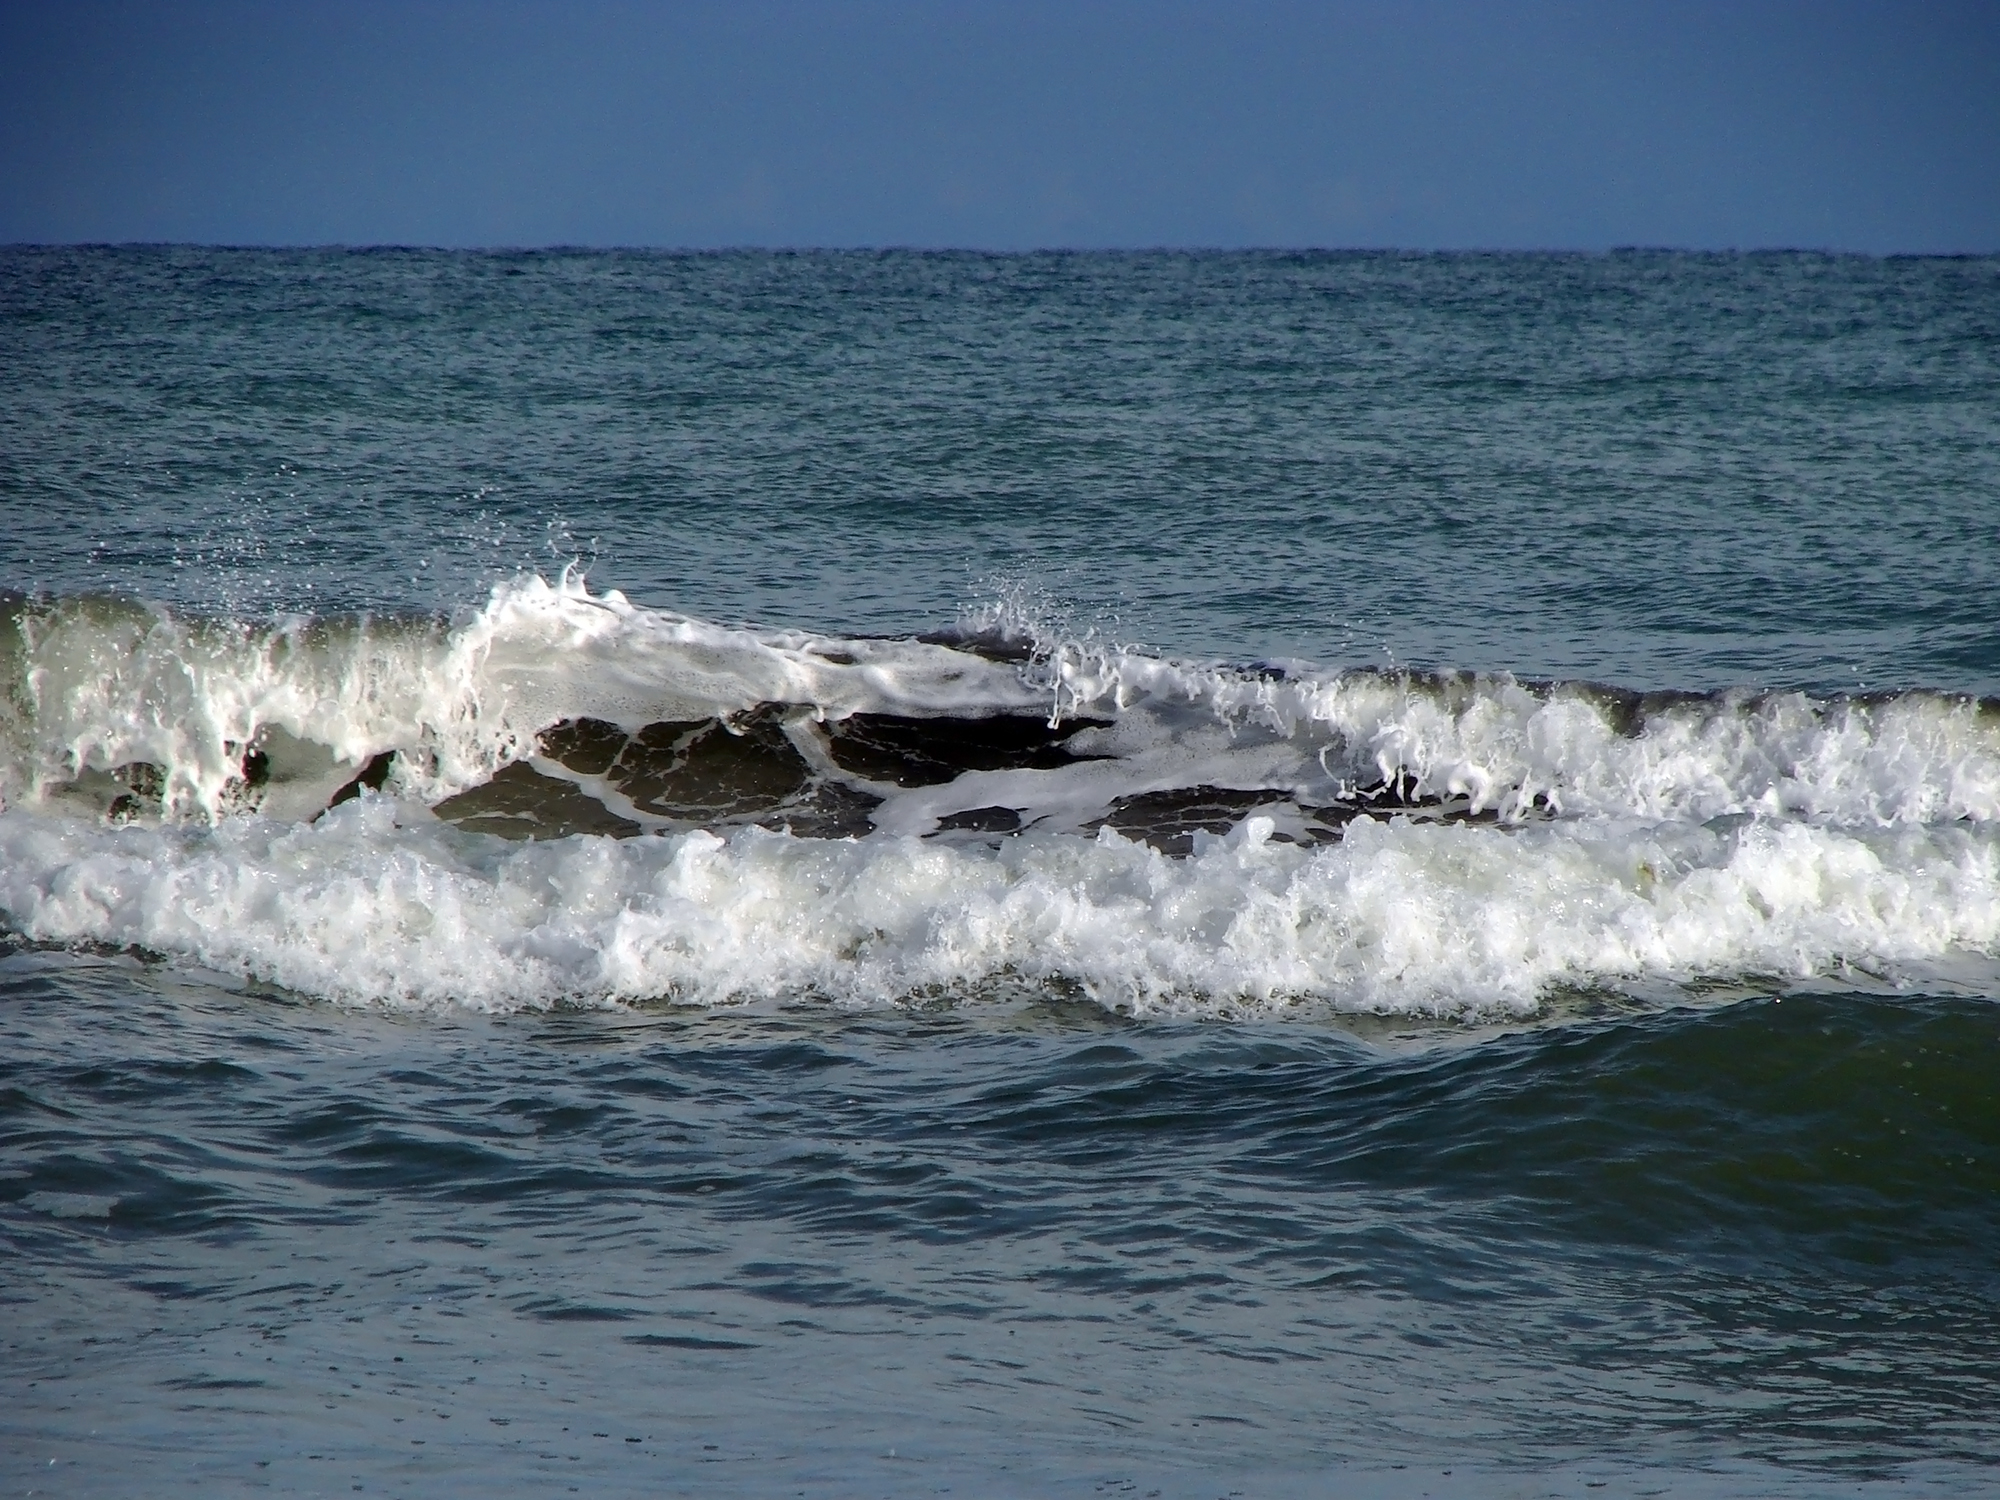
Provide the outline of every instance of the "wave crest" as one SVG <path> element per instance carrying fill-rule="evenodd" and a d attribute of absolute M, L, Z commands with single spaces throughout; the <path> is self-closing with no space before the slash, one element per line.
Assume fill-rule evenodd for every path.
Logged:
<path fill-rule="evenodd" d="M 7 695 L 0 713 L 0 910 L 23 937 L 154 949 L 332 998 L 489 1006 L 814 994 L 852 1004 L 971 992 L 1016 979 L 1067 986 L 1133 1011 L 1522 1010 L 1553 987 L 1928 964 L 1996 943 L 1995 824 L 2000 822 L 2000 716 L 1992 703 L 1943 695 L 1651 694 L 1581 683 L 1192 663 L 986 625 L 922 639 L 860 640 L 722 626 L 643 607 L 570 576 L 507 585 L 460 619 L 213 620 L 106 599 L 15 601 L 4 612 Z"/>

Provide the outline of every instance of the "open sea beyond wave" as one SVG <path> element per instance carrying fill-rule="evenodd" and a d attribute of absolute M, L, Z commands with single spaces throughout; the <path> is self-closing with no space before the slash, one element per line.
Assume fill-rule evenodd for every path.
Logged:
<path fill-rule="evenodd" d="M 0 1482 L 31 1494 L 1849 1495 L 1990 1492 L 2000 1466 L 2000 261 L 1757 256 L 642 254 L 9 249 L 0 262 Z"/>

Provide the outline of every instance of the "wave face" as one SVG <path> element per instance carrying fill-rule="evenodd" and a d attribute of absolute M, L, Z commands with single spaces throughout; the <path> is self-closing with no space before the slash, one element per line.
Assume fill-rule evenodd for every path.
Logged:
<path fill-rule="evenodd" d="M 482 1007 L 815 998 L 851 1005 L 978 999 L 1034 984 L 1140 1013 L 1528 1013 L 1566 990 L 1653 990 L 1831 975 L 1863 984 L 1986 971 L 2000 932 L 2000 705 L 1945 695 L 1645 694 L 1579 682 L 1193 663 L 1041 634 L 998 611 L 926 639 L 850 639 L 722 626 L 641 607 L 569 577 L 511 583 L 461 618 L 197 618 L 101 597 L 13 601 L 0 628 L 7 693 L 0 720 L 0 914 L 29 941 L 141 948 L 343 1002 Z"/>

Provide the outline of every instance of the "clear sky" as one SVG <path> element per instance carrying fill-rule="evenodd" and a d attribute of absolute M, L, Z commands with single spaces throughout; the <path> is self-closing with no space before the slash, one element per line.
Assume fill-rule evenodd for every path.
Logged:
<path fill-rule="evenodd" d="M 261 244 L 963 246 L 1821 247 L 1877 251 L 2000 251 L 2000 0 L 1518 4 L 1487 0 L 1355 4 L 1090 0 L 820 0 L 816 3 L 454 0 L 101 3 L 83 0 L 0 0 L 0 242 L 161 240 Z"/>

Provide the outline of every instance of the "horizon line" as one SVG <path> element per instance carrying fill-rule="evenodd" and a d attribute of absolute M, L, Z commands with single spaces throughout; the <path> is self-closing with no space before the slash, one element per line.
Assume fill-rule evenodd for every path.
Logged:
<path fill-rule="evenodd" d="M 1989 259 L 2000 255 L 2000 248 L 1975 250 L 1868 250 L 1804 244 L 1710 246 L 1634 243 L 1594 247 L 1550 245 L 1529 247 L 1299 244 L 1215 244 L 1051 245 L 1009 248 L 920 242 L 651 244 L 634 242 L 446 243 L 395 240 L 299 241 L 134 239 L 0 241 L 0 251 L 115 250 L 190 250 L 234 252 L 405 253 L 511 256 L 605 254 L 642 254 L 685 257 L 743 255 L 901 255 L 1018 258 L 1041 256 L 1198 256 L 1251 255 L 1537 257 L 1587 258 L 1658 255 L 1733 257 L 1792 255 L 1858 259 Z"/>

